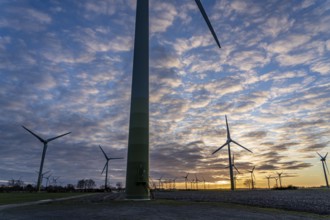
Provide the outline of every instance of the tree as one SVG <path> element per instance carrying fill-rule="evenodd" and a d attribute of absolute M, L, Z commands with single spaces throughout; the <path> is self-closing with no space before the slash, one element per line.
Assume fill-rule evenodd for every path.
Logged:
<path fill-rule="evenodd" d="M 246 179 L 243 184 L 249 188 L 250 190 L 251 186 L 251 182 L 252 183 L 251 179 Z"/>
<path fill-rule="evenodd" d="M 86 191 L 88 189 L 93 189 L 96 185 L 94 180 L 90 179 L 81 179 L 83 180 L 79 180 L 77 184 L 77 188 L 82 189 L 84 189 Z"/>
<path fill-rule="evenodd" d="M 82 189 L 86 188 L 85 187 L 85 181 L 83 178 L 82 180 L 78 180 L 77 187 L 77 188 Z"/>
<path fill-rule="evenodd" d="M 118 191 L 122 190 L 122 182 L 117 182 L 116 185 Z"/>
<path fill-rule="evenodd" d="M 93 189 L 96 185 L 94 180 L 90 179 L 86 179 L 85 182 L 86 186 L 84 186 L 88 189 Z"/>

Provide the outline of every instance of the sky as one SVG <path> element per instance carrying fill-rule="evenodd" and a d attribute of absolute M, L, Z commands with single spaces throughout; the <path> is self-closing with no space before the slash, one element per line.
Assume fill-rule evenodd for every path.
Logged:
<path fill-rule="evenodd" d="M 239 188 L 249 176 L 248 170 L 255 166 L 256 187 L 266 187 L 268 175 L 276 176 L 276 172 L 284 172 L 283 185 L 312 186 L 326 185 L 318 152 L 323 155 L 329 152 L 330 138 L 330 2 L 325 0 L 305 0 L 297 1 L 275 0 L 270 1 L 234 0 L 201 0 L 223 48 L 218 48 L 194 0 L 150 0 L 150 163 L 150 176 L 155 181 L 160 178 L 177 178 L 176 183 L 183 183 L 186 173 L 192 173 L 188 178 L 193 179 L 195 174 L 213 187 L 229 188 L 228 153 L 226 147 L 213 155 L 211 154 L 226 141 L 225 115 L 227 115 L 232 138 L 254 153 L 249 152 L 235 145 L 230 145 L 235 157 L 235 164 L 241 173 L 237 176 Z M 109 157 L 122 157 L 126 159 L 109 161 L 109 177 L 111 185 L 121 182 L 125 184 L 135 22 L 136 0 L 65 1 L 55 0 L 44 1 L 38 0 L 0 0 L 0 184 L 6 184 L 9 179 L 20 179 L 28 183 L 35 184 L 42 154 L 42 143 L 21 127 L 25 126 L 45 139 L 68 132 L 72 133 L 49 143 L 43 170 L 58 178 L 58 184 L 76 184 L 79 179 L 92 178 L 100 187 L 104 182 L 104 177 L 101 173 L 106 161 L 98 146 L 101 145 Z"/>

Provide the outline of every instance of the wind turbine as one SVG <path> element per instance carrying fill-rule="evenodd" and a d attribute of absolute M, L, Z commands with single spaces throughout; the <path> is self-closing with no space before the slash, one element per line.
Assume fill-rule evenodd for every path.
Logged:
<path fill-rule="evenodd" d="M 187 185 L 188 177 L 189 173 L 186 173 L 188 174 L 184 177 L 185 181 L 185 185 L 187 191 Z"/>
<path fill-rule="evenodd" d="M 234 154 L 233 152 L 232 164 L 232 168 L 233 166 L 236 170 L 239 175 L 240 173 L 236 166 L 235 165 L 234 158 Z M 236 183 L 237 177 L 236 179 L 236 174 L 234 174 L 234 187 L 236 190 Z M 230 167 L 228 166 L 226 167 L 224 168 L 226 168 Z"/>
<path fill-rule="evenodd" d="M 268 187 L 270 190 L 270 179 L 273 178 L 269 175 L 270 176 L 266 176 L 266 177 L 268 181 Z"/>
<path fill-rule="evenodd" d="M 47 175 L 49 176 L 44 177 L 45 174 L 51 171 L 48 171 L 42 174 L 42 178 L 46 179 L 46 189 L 48 187 L 49 179 L 52 175 L 52 174 Z"/>
<path fill-rule="evenodd" d="M 159 191 L 162 187 L 162 181 L 161 181 L 163 177 L 163 175 L 158 179 L 157 179 L 159 182 Z"/>
<path fill-rule="evenodd" d="M 105 192 L 107 189 L 108 173 L 108 165 L 110 160 L 121 159 L 125 159 L 123 158 L 112 158 L 108 157 L 100 145 L 99 146 L 100 148 L 105 157 L 106 161 L 106 162 L 101 174 L 103 174 L 104 170 L 106 170 L 105 185 Z"/>
<path fill-rule="evenodd" d="M 204 184 L 204 190 L 206 190 L 206 186 L 205 182 L 206 182 L 203 176 L 202 177 Z"/>
<path fill-rule="evenodd" d="M 251 169 L 253 170 L 249 170 L 247 171 L 251 173 L 251 177 L 252 189 L 254 189 L 254 181 L 255 177 L 254 172 L 255 166 Z"/>
<path fill-rule="evenodd" d="M 149 166 L 149 0 L 137 0 L 134 49 L 132 81 L 129 129 L 127 161 L 126 184 L 126 199 L 150 199 L 150 192 L 148 188 Z M 217 44 L 220 48 L 220 44 L 210 22 L 200 1 L 201 0 L 195 0 L 195 1 Z"/>
<path fill-rule="evenodd" d="M 46 139 L 44 139 L 37 135 L 33 132 L 24 126 L 22 124 L 22 127 L 34 136 L 41 142 L 44 144 L 42 156 L 41 161 L 38 177 L 37 186 L 37 191 L 40 191 L 41 187 L 42 177 L 42 173 L 44 161 L 47 149 L 47 145 L 49 142 L 61 137 L 62 137 L 71 133 L 71 132 L 66 133 L 52 138 Z"/>
<path fill-rule="evenodd" d="M 227 131 L 227 139 L 226 143 L 225 143 L 215 151 L 211 154 L 214 154 L 220 150 L 227 145 L 228 146 L 228 150 L 229 166 L 230 175 L 231 185 L 231 190 L 233 190 L 235 189 L 234 185 L 233 168 L 233 167 L 231 159 L 230 144 L 232 142 L 246 150 L 252 153 L 252 151 L 251 151 L 235 141 L 231 139 L 229 127 L 227 119 L 227 116 L 225 115 Z"/>
<path fill-rule="evenodd" d="M 275 177 L 274 178 L 276 182 L 276 188 L 278 188 L 278 179 L 279 178 Z"/>
<path fill-rule="evenodd" d="M 280 172 L 275 172 L 277 173 L 280 184 L 280 188 L 282 188 L 282 181 L 281 177 L 283 173 L 283 172 L 278 173 Z"/>
<path fill-rule="evenodd" d="M 328 179 L 327 177 L 327 173 L 328 172 L 329 175 L 329 170 L 327 166 L 326 159 L 326 158 L 328 154 L 327 152 L 326 155 L 324 157 L 322 156 L 317 152 L 317 153 L 321 158 L 321 160 L 320 160 L 322 163 L 324 174 L 326 182 L 326 185 L 328 189 L 329 187 Z M 326 169 L 328 171 L 326 173 Z"/>
<path fill-rule="evenodd" d="M 198 190 L 198 184 L 199 180 L 196 174 L 195 175 L 196 180 L 195 178 L 196 184 L 196 190 Z"/>
<path fill-rule="evenodd" d="M 176 187 L 176 181 L 177 177 L 176 176 L 173 180 L 173 185 L 174 183 L 173 188 L 175 191 Z"/>
<path fill-rule="evenodd" d="M 52 183 L 55 185 L 53 186 L 57 186 L 57 180 L 61 177 L 59 176 L 55 177 L 52 177 Z"/>

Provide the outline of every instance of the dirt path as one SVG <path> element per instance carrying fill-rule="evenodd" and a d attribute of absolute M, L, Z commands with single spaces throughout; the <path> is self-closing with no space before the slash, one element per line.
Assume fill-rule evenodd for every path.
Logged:
<path fill-rule="evenodd" d="M 0 211 L 0 219 L 10 220 L 13 219 L 17 220 L 36 219 L 77 219 L 81 220 L 88 219 L 168 219 L 257 219 L 272 219 L 276 220 L 283 219 L 325 219 L 330 216 L 323 216 L 300 212 L 285 211 L 276 209 L 268 209 L 241 205 L 216 202 L 196 202 L 168 200 L 158 200 L 134 202 L 122 200 L 123 196 L 119 194 L 98 194 L 69 200 L 55 201 L 34 205 L 11 208 Z"/>

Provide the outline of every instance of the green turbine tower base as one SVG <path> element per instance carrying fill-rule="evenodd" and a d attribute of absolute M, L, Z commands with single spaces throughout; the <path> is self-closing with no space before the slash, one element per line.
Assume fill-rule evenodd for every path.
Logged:
<path fill-rule="evenodd" d="M 135 34 L 132 83 L 131 98 L 130 120 L 129 125 L 128 153 L 127 158 L 126 187 L 126 199 L 141 200 L 146 200 L 150 199 L 149 180 L 149 0 L 137 0 Z"/>

